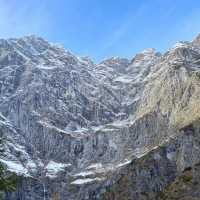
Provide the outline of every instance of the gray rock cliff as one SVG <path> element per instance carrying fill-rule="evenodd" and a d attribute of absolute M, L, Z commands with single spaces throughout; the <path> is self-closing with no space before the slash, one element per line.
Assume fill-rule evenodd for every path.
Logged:
<path fill-rule="evenodd" d="M 153 49 L 149 49 L 137 54 L 132 60 L 116 57 L 108 59 L 96 64 L 87 57 L 77 57 L 60 46 L 52 44 L 41 38 L 34 36 L 30 36 L 17 39 L 0 40 L 0 130 L 7 139 L 6 147 L 7 157 L 0 159 L 1 163 L 10 171 L 14 172 L 21 177 L 21 181 L 15 193 L 5 193 L 5 199 L 28 200 L 59 200 L 95 200 L 99 199 L 128 200 L 138 200 L 162 198 L 161 194 L 188 169 L 192 169 L 200 163 L 200 138 L 199 133 L 200 121 L 200 49 L 199 36 L 192 42 L 179 42 L 172 48 L 162 55 Z M 193 197 L 200 198 L 200 191 Z"/>

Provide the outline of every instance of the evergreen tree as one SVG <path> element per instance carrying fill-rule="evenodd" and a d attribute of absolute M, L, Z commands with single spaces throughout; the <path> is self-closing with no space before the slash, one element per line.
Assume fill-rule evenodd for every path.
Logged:
<path fill-rule="evenodd" d="M 0 163 L 0 199 L 2 199 L 1 194 L 5 192 L 11 192 L 16 190 L 17 182 L 18 184 L 18 179 L 17 175 L 13 173 L 7 172 L 6 168 Z M 5 140 L 5 138 L 4 140 L 2 136 L 0 139 L 0 158 L 4 158 L 5 154 L 4 146 Z"/>

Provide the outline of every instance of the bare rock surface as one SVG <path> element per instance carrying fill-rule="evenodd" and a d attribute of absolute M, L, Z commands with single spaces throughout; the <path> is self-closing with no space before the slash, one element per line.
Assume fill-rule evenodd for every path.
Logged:
<path fill-rule="evenodd" d="M 200 47 L 199 36 L 192 42 L 178 42 L 163 55 L 152 49 L 147 49 L 140 53 L 130 60 L 125 58 L 115 57 L 107 59 L 97 64 L 87 57 L 78 57 L 60 46 L 52 44 L 39 37 L 33 36 L 28 36 L 18 39 L 0 39 L 0 126 L 1 134 L 7 139 L 6 148 L 6 157 L 0 159 L 1 163 L 5 165 L 9 171 L 17 173 L 22 179 L 17 192 L 5 194 L 5 199 L 33 200 L 37 199 L 86 200 L 108 199 L 119 200 L 134 200 L 155 199 L 181 176 L 187 169 L 191 169 L 200 163 L 200 133 L 199 129 L 200 109 Z M 194 198 L 200 198 L 199 191 Z"/>

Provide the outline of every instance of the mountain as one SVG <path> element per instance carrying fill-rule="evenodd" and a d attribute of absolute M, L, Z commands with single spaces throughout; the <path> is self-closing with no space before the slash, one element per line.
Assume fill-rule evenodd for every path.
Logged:
<path fill-rule="evenodd" d="M 78 57 L 58 45 L 52 44 L 42 38 L 34 36 L 28 36 L 18 39 L 0 39 L 0 130 L 7 141 L 5 145 L 6 157 L 0 158 L 0 162 L 7 168 L 8 172 L 15 172 L 21 180 L 16 192 L 10 193 L 5 193 L 5 200 L 41 200 L 46 199 L 59 200 L 132 200 L 169 199 L 166 194 L 170 194 L 173 198 L 180 199 L 200 199 L 200 189 L 194 189 L 199 187 L 198 166 L 200 162 L 200 73 L 200 35 L 191 42 L 179 42 L 162 55 L 154 49 L 147 49 L 137 55 L 132 59 L 113 57 L 96 64 L 89 57 Z M 190 178 L 186 177 L 187 184 L 182 183 L 189 172 Z M 171 192 L 170 187 L 178 187 Z M 195 184 L 191 177 L 195 176 Z"/>

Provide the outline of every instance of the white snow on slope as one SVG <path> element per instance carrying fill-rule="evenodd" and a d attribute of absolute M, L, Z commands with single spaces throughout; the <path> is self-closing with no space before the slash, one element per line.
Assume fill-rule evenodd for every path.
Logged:
<path fill-rule="evenodd" d="M 129 83 L 134 80 L 132 79 L 128 76 L 120 76 L 114 79 L 115 83 L 116 82 Z"/>
<path fill-rule="evenodd" d="M 57 173 L 65 170 L 65 168 L 71 166 L 71 164 L 59 163 L 52 161 L 51 160 L 45 168 L 47 171 L 47 176 L 52 177 L 52 178 L 56 177 Z"/>
<path fill-rule="evenodd" d="M 27 169 L 23 167 L 24 166 L 20 163 L 16 161 L 6 160 L 0 159 L 0 162 L 6 165 L 6 166 L 8 170 L 8 171 L 13 172 L 19 175 L 30 176 L 28 173 Z"/>
<path fill-rule="evenodd" d="M 129 160 L 130 159 L 125 159 L 125 161 L 121 163 L 120 163 L 115 167 L 119 168 L 117 167 L 122 167 L 127 165 L 131 163 L 132 160 L 131 159 Z"/>
<path fill-rule="evenodd" d="M 92 178 L 94 179 L 90 178 L 87 178 L 83 179 L 78 179 L 70 183 L 73 185 L 80 185 L 94 182 L 95 181 L 102 181 L 106 179 L 102 178 Z"/>
<path fill-rule="evenodd" d="M 50 66 L 40 65 L 35 66 L 40 69 L 48 69 L 46 70 L 55 69 L 59 67 L 57 66 Z"/>
<path fill-rule="evenodd" d="M 77 177 L 82 176 L 83 177 L 95 174 L 95 172 L 89 171 L 83 171 L 85 172 L 81 172 L 72 176 Z"/>
<path fill-rule="evenodd" d="M 89 169 L 95 169 L 102 168 L 103 167 L 102 163 L 95 163 L 90 165 L 86 168 Z"/>

